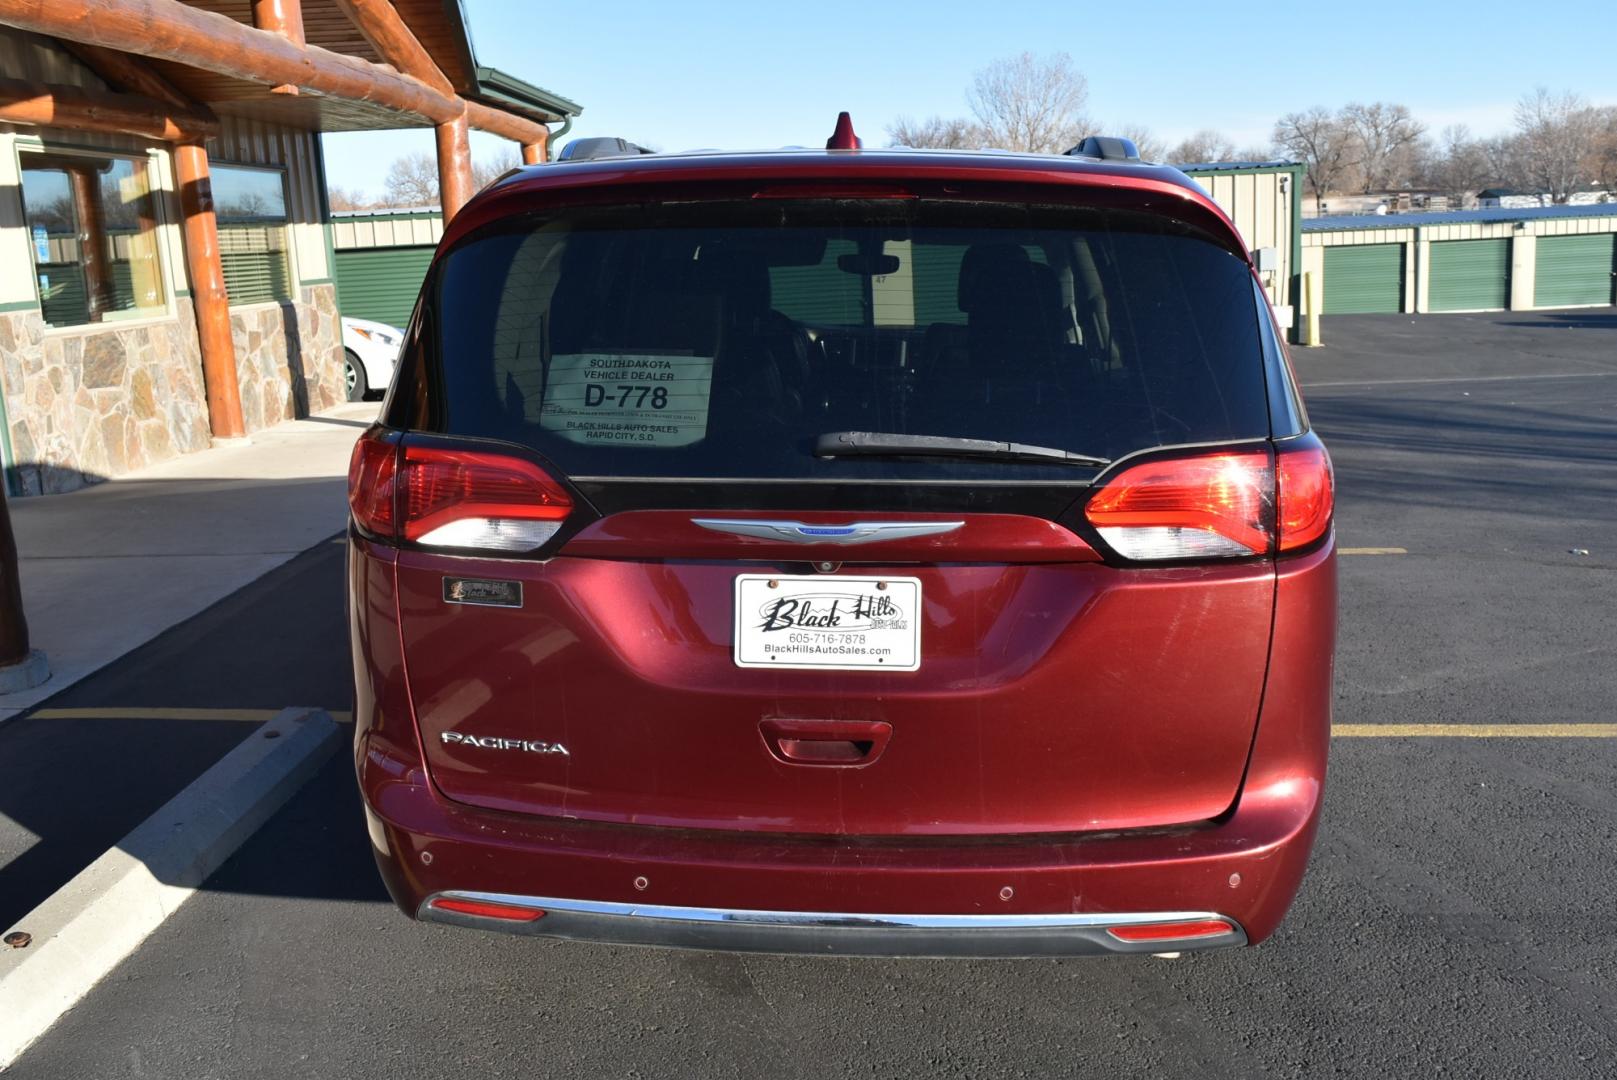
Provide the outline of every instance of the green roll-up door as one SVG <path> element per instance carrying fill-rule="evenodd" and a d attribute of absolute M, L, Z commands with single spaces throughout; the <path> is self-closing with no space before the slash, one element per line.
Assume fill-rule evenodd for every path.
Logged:
<path fill-rule="evenodd" d="M 1432 243 L 1429 286 L 1429 308 L 1433 312 L 1471 310 L 1503 310 L 1509 307 L 1510 240 L 1500 239 L 1441 241 Z"/>
<path fill-rule="evenodd" d="M 1324 313 L 1395 313 L 1403 310 L 1405 257 L 1403 244 L 1369 244 L 1326 247 L 1324 258 Z"/>
<path fill-rule="evenodd" d="M 1574 236 L 1540 236 L 1536 242 L 1536 272 L 1533 304 L 1537 307 L 1555 307 L 1612 304 L 1617 280 L 1617 236 L 1608 233 Z"/>
<path fill-rule="evenodd" d="M 430 246 L 338 250 L 335 254 L 337 295 L 340 312 L 345 317 L 370 319 L 402 328 L 408 322 L 434 251 Z"/>

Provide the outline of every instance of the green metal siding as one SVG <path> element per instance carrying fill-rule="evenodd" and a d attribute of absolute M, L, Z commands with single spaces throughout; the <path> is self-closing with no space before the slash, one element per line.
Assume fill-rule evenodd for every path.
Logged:
<path fill-rule="evenodd" d="M 1609 304 L 1613 302 L 1614 285 L 1617 281 L 1617 237 L 1609 233 L 1570 236 L 1543 236 L 1536 241 L 1536 276 L 1534 286 L 1534 307 L 1555 307 Z"/>
<path fill-rule="evenodd" d="M 335 253 L 335 273 L 339 310 L 344 317 L 370 319 L 403 328 L 410 317 L 434 250 L 431 246 L 340 250 Z"/>
<path fill-rule="evenodd" d="M 1433 242 L 1430 247 L 1429 309 L 1435 312 L 1465 310 L 1506 310 L 1509 304 L 1510 270 L 1510 239 L 1500 238 Z"/>
<path fill-rule="evenodd" d="M 1324 314 L 1359 313 L 1396 313 L 1403 310 L 1405 257 L 1403 245 L 1394 243 L 1326 247 L 1324 251 Z"/>

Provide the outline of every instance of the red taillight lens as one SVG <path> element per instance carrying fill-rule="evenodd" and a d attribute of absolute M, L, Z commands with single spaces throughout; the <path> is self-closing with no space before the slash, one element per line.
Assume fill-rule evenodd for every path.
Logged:
<path fill-rule="evenodd" d="M 1107 483 L 1087 504 L 1085 516 L 1112 548 L 1128 559 L 1148 560 L 1264 555 L 1269 551 L 1273 514 L 1274 475 L 1269 453 L 1260 451 L 1205 454 L 1192 457 L 1151 461 L 1125 469 Z"/>
<path fill-rule="evenodd" d="M 429 904 L 433 909 L 485 918 L 517 922 L 532 922 L 544 916 L 545 912 L 541 909 L 498 902 L 440 896 L 432 899 Z"/>
<path fill-rule="evenodd" d="M 406 445 L 399 485 L 402 538 L 428 547 L 531 551 L 553 537 L 573 507 L 565 490 L 538 466 L 523 459 L 477 451 Z"/>
<path fill-rule="evenodd" d="M 348 476 L 348 498 L 352 516 L 361 529 L 369 533 L 390 538 L 395 534 L 395 481 L 399 448 L 377 432 L 368 431 L 356 442 L 351 457 Z"/>
<path fill-rule="evenodd" d="M 1113 937 L 1126 942 L 1140 942 L 1189 939 L 1233 933 L 1234 927 L 1228 922 L 1221 920 L 1197 920 L 1193 921 L 1112 927 L 1108 931 Z"/>
<path fill-rule="evenodd" d="M 1293 449 L 1282 449 L 1277 456 L 1279 550 L 1288 551 L 1307 546 L 1322 537 L 1330 528 L 1334 503 L 1334 476 L 1329 456 L 1323 447 L 1316 443 Z"/>

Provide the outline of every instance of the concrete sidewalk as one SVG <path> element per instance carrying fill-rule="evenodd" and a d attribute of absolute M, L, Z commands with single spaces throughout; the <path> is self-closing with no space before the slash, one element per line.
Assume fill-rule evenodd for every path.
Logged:
<path fill-rule="evenodd" d="M 56 693 L 343 529 L 345 518 L 345 476 L 352 442 L 377 414 L 376 403 L 360 403 L 258 432 L 248 443 L 190 454 L 74 493 L 12 500 L 10 509 L 19 552 L 23 594 L 33 647 L 47 653 L 52 677 L 38 688 L 0 696 L 0 722 Z"/>

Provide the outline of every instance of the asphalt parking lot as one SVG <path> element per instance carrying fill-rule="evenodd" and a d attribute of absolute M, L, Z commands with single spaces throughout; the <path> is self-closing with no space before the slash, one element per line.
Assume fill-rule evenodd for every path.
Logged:
<path fill-rule="evenodd" d="M 1324 348 L 1297 354 L 1312 416 L 1336 458 L 1341 546 L 1387 552 L 1344 556 L 1336 721 L 1349 724 L 1538 725 L 1534 737 L 1366 736 L 1336 739 L 1323 827 L 1309 876 L 1282 932 L 1259 949 L 1160 959 L 956 962 L 744 957 L 545 942 L 416 925 L 395 913 L 375 876 L 347 760 L 338 756 L 189 902 L 12 1067 L 25 1077 L 765 1076 L 1411 1076 L 1610 1077 L 1617 1073 L 1617 939 L 1608 929 L 1617 888 L 1617 740 L 1578 737 L 1553 726 L 1611 720 L 1617 693 L 1617 312 L 1327 318 Z M 341 547 L 325 544 L 201 617 L 220 627 L 247 619 L 264 642 L 303 641 L 296 665 L 278 670 L 280 703 L 345 708 Z M 242 641 L 189 623 L 76 690 L 80 695 L 140 694 L 140 705 L 187 704 L 185 686 L 153 665 L 183 644 L 209 670 Z"/>

